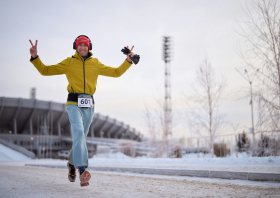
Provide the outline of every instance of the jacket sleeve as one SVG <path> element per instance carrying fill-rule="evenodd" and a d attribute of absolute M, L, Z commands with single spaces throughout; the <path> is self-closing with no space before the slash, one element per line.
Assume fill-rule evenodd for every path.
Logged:
<path fill-rule="evenodd" d="M 133 63 L 129 63 L 125 58 L 125 61 L 117 68 L 107 66 L 103 64 L 98 61 L 98 65 L 99 75 L 107 76 L 112 77 L 119 77 L 126 72 L 126 71 L 132 64 Z"/>
<path fill-rule="evenodd" d="M 65 74 L 69 64 L 69 60 L 67 59 L 66 59 L 59 63 L 55 65 L 45 66 L 41 61 L 39 57 L 39 55 L 36 59 L 32 60 L 30 58 L 30 62 L 34 65 L 41 75 L 45 76 L 58 75 Z"/>

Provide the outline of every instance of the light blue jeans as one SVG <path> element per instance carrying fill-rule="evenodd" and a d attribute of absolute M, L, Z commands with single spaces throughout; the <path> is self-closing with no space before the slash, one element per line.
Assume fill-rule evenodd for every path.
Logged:
<path fill-rule="evenodd" d="M 92 108 L 81 108 L 76 105 L 68 105 L 66 106 L 71 126 L 72 138 L 73 142 L 72 144 L 72 148 L 69 155 L 69 163 L 75 166 L 75 168 L 86 167 L 88 167 L 88 152 L 87 148 L 86 139 L 89 129 L 91 123 L 93 118 L 94 111 L 94 107 Z"/>

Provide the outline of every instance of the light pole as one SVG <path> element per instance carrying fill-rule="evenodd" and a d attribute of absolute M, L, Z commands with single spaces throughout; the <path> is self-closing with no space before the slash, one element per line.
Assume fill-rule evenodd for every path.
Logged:
<path fill-rule="evenodd" d="M 164 83 L 165 88 L 165 92 L 164 109 L 164 139 L 168 140 L 168 136 L 172 136 L 171 126 L 172 122 L 172 118 L 171 113 L 172 109 L 171 104 L 171 85 L 170 72 L 171 52 L 171 37 L 164 36 L 163 39 L 163 59 L 165 63 L 165 85 Z"/>
<path fill-rule="evenodd" d="M 33 143 L 33 137 L 29 138 L 31 139 L 31 152 L 34 152 L 32 151 L 33 147 L 32 149 Z"/>
<path fill-rule="evenodd" d="M 11 144 L 11 137 L 12 131 L 10 129 L 9 134 L 9 141 Z"/>
<path fill-rule="evenodd" d="M 244 71 L 245 74 L 247 74 L 247 78 L 238 70 L 236 68 L 236 70 L 240 75 L 244 77 L 245 80 L 249 82 L 250 86 L 250 92 L 251 98 L 250 102 L 251 108 L 251 113 L 252 127 L 250 132 L 252 133 L 253 137 L 253 146 L 252 144 L 253 152 L 253 156 L 255 156 L 255 139 L 254 124 L 253 108 L 253 102 L 252 87 L 252 80 L 254 79 L 250 79 L 250 78 L 246 69 Z M 258 70 L 255 71 L 258 72 Z"/>

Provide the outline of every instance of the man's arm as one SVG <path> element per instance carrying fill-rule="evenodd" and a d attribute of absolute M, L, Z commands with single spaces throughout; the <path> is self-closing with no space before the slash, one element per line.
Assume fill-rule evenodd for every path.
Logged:
<path fill-rule="evenodd" d="M 128 68 L 133 64 L 131 58 L 130 60 L 130 56 L 133 57 L 134 55 L 134 53 L 132 51 L 134 47 L 133 45 L 132 47 L 129 54 L 127 54 L 127 57 L 125 61 L 117 68 L 107 66 L 103 64 L 98 61 L 99 75 L 107 76 L 112 77 L 119 77 L 124 73 L 125 73 Z M 127 48 L 129 48 L 128 45 Z"/>
<path fill-rule="evenodd" d="M 45 76 L 56 75 L 65 74 L 65 73 L 67 69 L 68 61 L 69 63 L 68 59 L 66 59 L 60 63 L 56 65 L 46 66 L 42 63 L 38 55 L 37 54 L 37 39 L 35 45 L 34 46 L 31 40 L 29 40 L 32 46 L 30 49 L 31 58 L 30 61 L 36 68 L 39 72 L 40 74 Z"/>
<path fill-rule="evenodd" d="M 30 60 L 30 62 L 34 65 L 41 75 L 45 76 L 58 75 L 65 74 L 67 70 L 69 63 L 69 59 L 66 59 L 59 63 L 55 65 L 53 65 L 45 66 L 41 61 L 39 56 L 37 56 L 34 60 Z"/>
<path fill-rule="evenodd" d="M 111 77 L 119 77 L 124 73 L 125 73 L 128 68 L 132 65 L 132 62 L 128 62 L 127 58 L 118 68 L 110 67 L 103 64 L 98 61 L 98 67 L 99 75 L 101 75 Z"/>

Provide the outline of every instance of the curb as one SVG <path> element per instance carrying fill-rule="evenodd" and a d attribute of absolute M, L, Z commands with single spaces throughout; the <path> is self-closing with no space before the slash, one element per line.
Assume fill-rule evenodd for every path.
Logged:
<path fill-rule="evenodd" d="M 232 179 L 245 180 L 256 181 L 267 181 L 280 182 L 280 174 L 278 173 L 269 173 L 247 172 L 224 171 L 208 170 L 192 170 L 180 169 L 158 168 L 142 168 L 120 167 L 103 167 L 91 166 L 93 167 L 88 167 L 87 170 L 94 171 L 98 171 L 121 172 L 125 172 L 143 174 L 167 175 L 172 176 L 181 176 L 200 177 L 209 178 Z M 30 164 L 25 164 L 25 166 L 36 167 L 52 168 L 67 169 L 66 165 L 52 165 Z"/>

